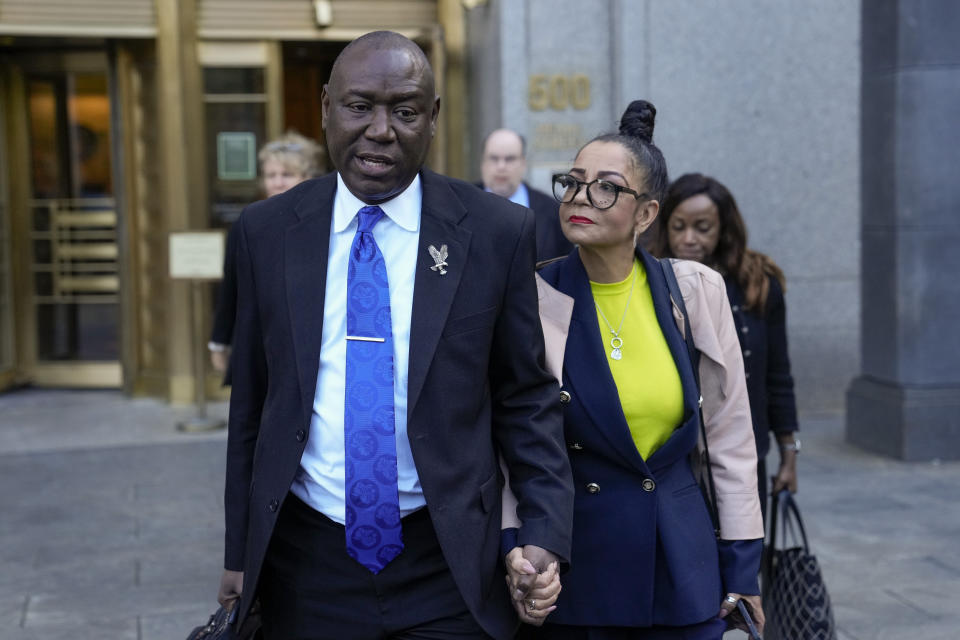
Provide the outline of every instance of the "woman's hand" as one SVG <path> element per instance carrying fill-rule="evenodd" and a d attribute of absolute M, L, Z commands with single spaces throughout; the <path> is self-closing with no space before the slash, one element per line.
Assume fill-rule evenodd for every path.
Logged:
<path fill-rule="evenodd" d="M 737 602 L 742 599 L 744 600 L 758 633 L 762 634 L 765 623 L 765 619 L 762 607 L 761 597 L 758 595 L 743 595 L 729 592 L 722 602 L 718 617 L 723 618 L 731 616 L 729 622 L 733 628 L 748 631 L 747 626 L 737 610 Z"/>
<path fill-rule="evenodd" d="M 521 547 L 515 547 L 506 556 L 505 563 L 507 570 L 506 580 L 514 608 L 522 622 L 536 626 L 542 625 L 548 615 L 557 608 L 554 605 L 561 590 L 557 561 L 550 562 L 545 571 L 539 574 L 533 564 L 524 557 Z"/>
<path fill-rule="evenodd" d="M 775 494 L 784 489 L 788 489 L 792 493 L 796 493 L 798 489 L 798 483 L 796 463 L 796 453 L 784 451 L 782 455 L 779 469 L 776 475 L 772 477 L 772 493 Z"/>
<path fill-rule="evenodd" d="M 791 494 L 796 493 L 798 489 L 797 468 L 797 448 L 785 449 L 783 445 L 793 445 L 796 441 L 794 432 L 779 432 L 777 435 L 777 441 L 780 446 L 780 466 L 777 474 L 772 477 L 772 492 L 774 495 L 784 489 L 788 489 Z"/>

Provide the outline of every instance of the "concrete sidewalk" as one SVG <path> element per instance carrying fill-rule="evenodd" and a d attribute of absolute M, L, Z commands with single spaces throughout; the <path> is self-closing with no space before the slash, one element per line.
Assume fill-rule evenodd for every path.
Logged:
<path fill-rule="evenodd" d="M 215 594 L 221 570 L 225 432 L 187 434 L 176 431 L 175 422 L 192 414 L 151 399 L 128 399 L 116 392 L 23 391 L 0 395 L 0 636 L 4 640 L 179 640 L 215 609 Z M 960 610 L 954 602 L 960 591 L 960 509 L 955 494 L 960 482 L 960 463 L 907 464 L 876 457 L 849 447 L 842 442 L 842 416 L 802 416 L 803 440 L 798 498 L 813 549 L 820 559 L 834 606 L 841 640 L 903 639 L 954 640 L 960 637 Z M 211 405 L 210 414 L 226 416 L 225 404 Z"/>
<path fill-rule="evenodd" d="M 180 433 L 174 425 L 195 412 L 149 399 L 128 399 L 114 392 L 27 391 L 0 395 L 0 578 L 0 638 L 7 640 L 140 640 L 183 639 L 215 609 L 223 552 L 223 476 L 227 432 Z M 209 406 L 210 414 L 226 417 L 225 403 Z"/>

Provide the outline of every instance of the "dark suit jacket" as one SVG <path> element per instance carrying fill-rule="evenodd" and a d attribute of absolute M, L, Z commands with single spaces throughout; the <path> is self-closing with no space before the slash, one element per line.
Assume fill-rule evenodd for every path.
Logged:
<path fill-rule="evenodd" d="M 218 288 L 218 297 L 211 334 L 211 341 L 226 345 L 232 345 L 233 334 L 236 312 L 237 288 L 236 271 L 237 233 L 238 226 L 235 224 L 230 227 L 226 239 L 223 272 L 223 277 Z"/>
<path fill-rule="evenodd" d="M 606 360 L 606 340 L 601 336 L 588 277 L 576 250 L 566 258 L 543 267 L 538 273 L 550 285 L 575 299 L 564 359 L 563 389 L 571 395 L 564 414 L 564 428 L 576 490 L 572 564 L 550 622 L 573 625 L 643 627 L 654 625 L 685 626 L 703 621 L 717 614 L 724 588 L 732 591 L 752 580 L 754 590 L 739 593 L 757 593 L 755 584 L 762 541 L 717 541 L 707 507 L 689 460 L 699 437 L 698 391 L 685 341 L 676 326 L 666 281 L 655 259 L 640 249 L 636 251 L 647 273 L 656 316 L 679 373 L 683 390 L 684 416 L 669 440 L 647 459 L 643 459 L 632 440 L 615 383 Z"/>
<path fill-rule="evenodd" d="M 237 300 L 236 255 L 238 240 L 238 225 L 234 224 L 229 230 L 226 240 L 223 273 L 223 277 L 219 285 L 216 305 L 210 341 L 228 346 L 232 344 L 236 313 Z M 229 364 L 223 380 L 224 385 L 231 385 L 231 372 Z"/>
<path fill-rule="evenodd" d="M 560 226 L 558 209 L 559 205 L 555 198 L 526 184 L 529 194 L 530 208 L 534 211 L 536 219 L 536 232 L 537 260 L 540 261 L 566 255 L 572 250 L 573 245 L 563 234 Z"/>
<path fill-rule="evenodd" d="M 408 377 L 408 435 L 432 522 L 453 576 L 469 609 L 490 636 L 511 637 L 516 621 L 505 586 L 499 545 L 501 522 L 501 483 L 497 451 L 506 459 L 523 524 L 518 542 L 539 545 L 569 559 L 573 493 L 563 441 L 558 384 L 544 366 L 544 351 L 534 276 L 534 234 L 532 213 L 465 183 L 424 171 L 420 240 L 414 287 Z M 323 329 L 325 277 L 336 173 L 305 182 L 282 195 L 249 206 L 241 216 L 237 257 L 239 293 L 234 346 L 225 503 L 226 515 L 225 568 L 246 572 L 241 620 L 249 607 L 277 515 L 296 473 L 309 431 Z M 446 276 L 430 269 L 434 264 L 426 248 L 448 245 Z"/>
<path fill-rule="evenodd" d="M 563 235 L 559 221 L 559 204 L 555 198 L 524 183 L 528 191 L 530 206 L 535 215 L 536 237 L 536 253 L 538 262 L 566 255 L 572 250 L 573 244 Z M 479 188 L 484 188 L 483 182 L 475 183 Z"/>
<path fill-rule="evenodd" d="M 785 306 L 783 290 L 778 280 L 769 275 L 769 292 L 763 313 L 744 310 L 744 295 L 738 284 L 731 278 L 724 278 L 742 350 L 755 437 L 759 459 L 763 460 L 770 448 L 770 431 L 779 432 L 796 431 L 798 427 L 794 389 L 787 344 Z"/>

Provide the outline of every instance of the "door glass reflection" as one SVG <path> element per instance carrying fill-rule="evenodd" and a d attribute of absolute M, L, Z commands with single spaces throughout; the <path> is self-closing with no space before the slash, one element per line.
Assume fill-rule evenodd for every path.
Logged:
<path fill-rule="evenodd" d="M 110 107 L 106 75 L 101 73 L 61 73 L 28 79 L 29 128 L 33 194 L 30 245 L 32 249 L 33 295 L 36 324 L 37 356 L 40 361 L 116 361 L 119 357 L 118 253 L 116 241 L 117 214 L 113 194 L 110 148 Z"/>

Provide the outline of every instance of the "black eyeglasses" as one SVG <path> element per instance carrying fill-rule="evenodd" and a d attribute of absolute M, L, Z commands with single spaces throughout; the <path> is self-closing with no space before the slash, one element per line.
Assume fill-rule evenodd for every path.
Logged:
<path fill-rule="evenodd" d="M 553 193 L 557 201 L 561 203 L 568 203 L 572 201 L 582 188 L 586 188 L 587 199 L 594 208 L 601 210 L 609 209 L 615 204 L 621 192 L 626 192 L 638 200 L 647 197 L 646 193 L 639 193 L 632 189 L 599 178 L 589 182 L 583 182 L 568 174 L 555 174 L 552 179 L 553 187 Z"/>

